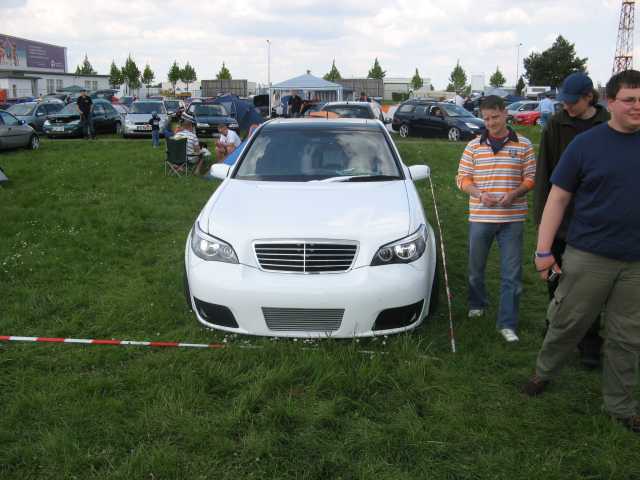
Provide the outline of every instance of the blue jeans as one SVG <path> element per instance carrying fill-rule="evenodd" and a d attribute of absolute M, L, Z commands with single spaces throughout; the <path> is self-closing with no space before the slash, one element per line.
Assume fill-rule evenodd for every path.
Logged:
<path fill-rule="evenodd" d="M 552 115 L 552 113 L 550 112 L 542 112 L 540 118 L 540 123 L 543 127 L 547 125 Z"/>
<path fill-rule="evenodd" d="M 85 138 L 95 138 L 95 132 L 93 119 L 93 115 L 90 111 L 89 115 L 81 114 L 81 121 L 83 134 Z"/>
<path fill-rule="evenodd" d="M 522 292 L 522 258 L 524 222 L 492 223 L 470 222 L 469 233 L 469 309 L 484 309 L 488 304 L 484 278 L 486 264 L 491 246 L 495 236 L 500 250 L 500 261 L 501 281 L 499 310 L 496 325 L 498 329 L 508 328 L 516 330 L 518 323 L 519 300 Z"/>
<path fill-rule="evenodd" d="M 159 142 L 159 134 L 160 134 L 159 130 L 152 130 L 152 146 L 154 147 L 158 147 L 160 143 Z"/>

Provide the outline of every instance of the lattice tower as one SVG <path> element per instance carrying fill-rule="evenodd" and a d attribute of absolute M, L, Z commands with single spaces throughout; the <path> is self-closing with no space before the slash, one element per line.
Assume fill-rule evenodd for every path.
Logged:
<path fill-rule="evenodd" d="M 635 4 L 635 0 L 623 0 L 621 10 L 616 49 L 613 67 L 613 74 L 633 68 L 634 31 Z"/>

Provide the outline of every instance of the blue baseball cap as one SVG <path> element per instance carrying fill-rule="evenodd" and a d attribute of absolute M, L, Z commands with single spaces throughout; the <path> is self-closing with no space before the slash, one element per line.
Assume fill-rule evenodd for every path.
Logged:
<path fill-rule="evenodd" d="M 558 99 L 558 100 L 564 102 L 572 104 L 577 102 L 581 97 L 592 92 L 593 88 L 593 82 L 586 74 L 579 72 L 571 74 L 564 79 Z"/>

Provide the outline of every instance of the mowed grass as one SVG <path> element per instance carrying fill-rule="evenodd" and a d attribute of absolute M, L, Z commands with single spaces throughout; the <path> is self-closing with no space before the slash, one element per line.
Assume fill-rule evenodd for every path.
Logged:
<path fill-rule="evenodd" d="M 444 294 L 436 317 L 413 333 L 375 340 L 311 342 L 234 337 L 202 329 L 186 307 L 182 291 L 184 240 L 197 214 L 218 183 L 195 178 L 173 178 L 163 176 L 163 149 L 152 149 L 149 141 L 104 137 L 97 141 L 43 141 L 41 150 L 1 153 L 0 163 L 13 182 L 0 190 L 0 335 L 12 335 L 227 343 L 228 348 L 217 350 L 186 350 L 74 345 L 0 344 L 0 478 L 5 479 L 628 479 L 640 478 L 637 437 L 602 416 L 599 374 L 582 370 L 574 358 L 549 393 L 533 401 L 518 394 L 518 388 L 532 373 L 546 307 L 546 287 L 538 281 L 528 260 L 534 245 L 534 228 L 528 221 L 519 345 L 505 345 L 494 329 L 499 276 L 496 250 L 492 254 L 487 276 L 494 306 L 483 319 L 466 319 L 467 197 L 455 188 L 454 178 L 463 145 L 428 139 L 411 139 L 397 143 L 407 164 L 430 164 L 444 232 L 458 353 L 451 354 Z M 428 181 L 418 184 L 425 210 L 436 228 Z M 536 143 L 540 137 L 534 129 L 523 130 Z"/>

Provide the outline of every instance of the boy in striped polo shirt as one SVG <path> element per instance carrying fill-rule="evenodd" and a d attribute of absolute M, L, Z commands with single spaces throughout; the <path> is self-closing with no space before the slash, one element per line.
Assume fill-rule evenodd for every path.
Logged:
<path fill-rule="evenodd" d="M 500 301 L 496 327 L 507 342 L 515 342 L 519 340 L 516 334 L 518 319 L 519 300 L 522 289 L 522 269 L 523 225 L 527 215 L 527 202 L 525 195 L 534 185 L 536 162 L 534 150 L 529 140 L 517 134 L 507 126 L 507 114 L 503 100 L 496 96 L 488 96 L 481 102 L 480 111 L 488 131 L 468 143 L 460 161 L 456 183 L 461 190 L 470 195 L 469 262 L 469 317 L 481 317 L 488 304 L 484 280 L 485 267 L 491 246 L 495 237 L 500 248 L 501 278 Z"/>

